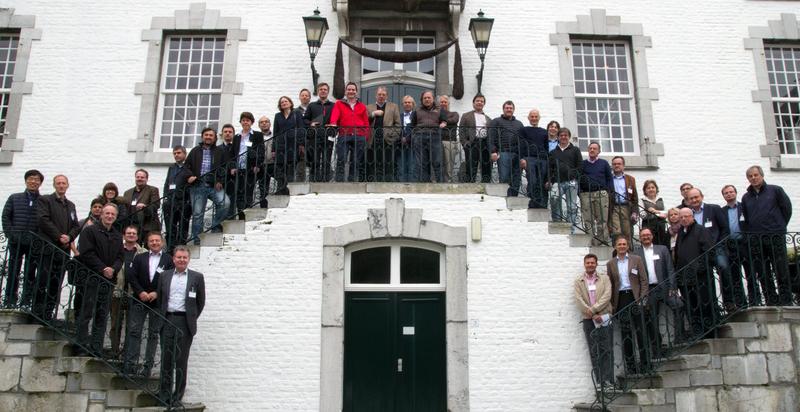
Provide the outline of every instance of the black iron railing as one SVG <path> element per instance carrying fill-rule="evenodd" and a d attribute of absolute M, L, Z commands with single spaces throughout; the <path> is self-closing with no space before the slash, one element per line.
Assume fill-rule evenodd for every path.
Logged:
<path fill-rule="evenodd" d="M 748 307 L 767 306 L 792 306 L 800 304 L 800 262 L 797 258 L 800 247 L 800 233 L 755 234 L 741 233 L 728 236 L 675 272 L 674 281 L 666 280 L 651 289 L 639 300 L 616 310 L 608 326 L 597 328 L 591 333 L 590 351 L 593 366 L 592 375 L 597 395 L 593 407 L 604 411 L 612 401 L 651 377 L 666 360 L 683 352 L 698 340 L 717 337 L 717 329 L 728 321 L 734 314 Z M 621 337 L 622 358 L 615 359 L 611 338 L 614 334 Z"/>
<path fill-rule="evenodd" d="M 55 245 L 37 233 L 21 231 L 17 232 L 0 232 L 0 292 L 2 308 L 27 313 L 39 323 L 53 330 L 71 344 L 76 355 L 91 356 L 104 364 L 133 387 L 152 395 L 161 405 L 182 408 L 180 401 L 172 398 L 174 392 L 167 387 L 175 380 L 166 379 L 176 365 L 163 365 L 156 352 L 179 354 L 178 340 L 164 341 L 159 336 L 169 330 L 171 336 L 181 336 L 182 332 L 166 319 L 158 309 L 142 302 L 128 292 L 128 288 L 119 290 L 112 278 L 108 278 L 91 270 L 81 262 L 80 257 L 71 256 L 69 252 Z M 118 346 L 110 336 L 107 319 L 111 308 L 116 305 L 127 307 L 128 321 L 124 326 L 126 338 L 124 346 Z M 142 318 L 148 318 L 147 326 L 136 330 L 130 329 L 130 316 L 137 311 Z M 112 317 L 112 321 L 123 322 Z"/>

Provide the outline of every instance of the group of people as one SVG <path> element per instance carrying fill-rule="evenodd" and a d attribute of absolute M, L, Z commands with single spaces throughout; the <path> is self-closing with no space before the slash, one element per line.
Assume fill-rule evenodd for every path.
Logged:
<path fill-rule="evenodd" d="M 180 400 L 185 389 L 189 350 L 196 330 L 196 322 L 206 302 L 203 275 L 188 268 L 190 251 L 180 244 L 167 252 L 158 216 L 158 189 L 147 185 L 148 171 L 136 170 L 135 185 L 120 198 L 115 184 L 108 183 L 98 198 L 92 200 L 90 216 L 79 220 L 75 204 L 66 197 L 70 182 L 65 174 L 53 177 L 54 193 L 43 195 L 38 191 L 45 177 L 36 169 L 25 172 L 25 191 L 10 195 L 3 209 L 2 218 L 3 230 L 8 239 L 7 270 L 4 282 L 3 307 L 25 308 L 45 324 L 61 325 L 65 318 L 57 318 L 62 302 L 62 284 L 66 273 L 73 292 L 71 302 L 72 315 L 66 316 L 65 331 L 73 332 L 79 344 L 78 354 L 117 358 L 123 361 L 123 367 L 128 375 L 149 377 L 155 362 L 156 348 L 161 347 L 161 397 L 168 400 Z M 112 323 L 110 330 L 111 354 L 104 350 L 109 312 Z M 145 355 L 140 357 L 143 336 L 146 336 Z"/>
<path fill-rule="evenodd" d="M 674 342 L 689 342 L 704 337 L 713 337 L 724 313 L 730 314 L 748 306 L 784 306 L 797 304 L 793 296 L 800 292 L 800 280 L 790 276 L 786 240 L 787 226 L 792 214 L 791 200 L 780 186 L 767 184 L 761 166 L 751 166 L 745 173 L 750 184 L 739 202 L 735 185 L 726 185 L 720 190 L 726 204 L 721 206 L 704 202 L 702 191 L 689 183 L 682 184 L 680 188 L 683 200 L 680 205 L 665 212 L 662 199 L 656 197 L 658 189 L 654 181 L 645 182 L 644 189 L 648 200 L 643 205 L 643 212 L 652 216 L 644 219 L 638 232 L 640 245 L 631 248 L 630 232 L 621 231 L 615 236 L 613 257 L 607 262 L 605 274 L 598 270 L 598 257 L 592 253 L 583 257 L 584 271 L 574 281 L 575 300 L 583 318 L 582 324 L 590 352 L 596 384 L 614 384 L 612 316 L 628 311 L 625 316 L 616 316 L 621 335 L 625 374 L 648 372 L 652 359 L 660 358 L 662 338 Z"/>

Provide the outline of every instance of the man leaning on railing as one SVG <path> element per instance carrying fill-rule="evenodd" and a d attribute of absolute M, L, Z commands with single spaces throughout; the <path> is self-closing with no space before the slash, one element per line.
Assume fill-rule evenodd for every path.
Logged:
<path fill-rule="evenodd" d="M 212 231 L 221 231 L 221 222 L 226 216 L 230 201 L 224 190 L 225 172 L 225 167 L 227 160 L 227 156 L 223 148 L 216 146 L 216 132 L 213 128 L 207 127 L 201 131 L 201 144 L 192 149 L 187 158 L 187 181 L 191 197 L 192 207 L 192 224 L 191 237 L 196 245 L 200 243 L 199 235 L 203 228 L 206 203 L 208 199 L 212 199 L 214 206 L 212 224 Z"/>

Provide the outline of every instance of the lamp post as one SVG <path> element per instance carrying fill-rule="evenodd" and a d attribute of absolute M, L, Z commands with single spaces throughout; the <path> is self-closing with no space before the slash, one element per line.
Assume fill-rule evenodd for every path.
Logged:
<path fill-rule="evenodd" d="M 320 16 L 320 12 L 318 8 L 314 10 L 314 11 L 312 16 L 307 16 L 303 17 L 308 47 L 310 56 L 313 86 L 313 93 L 316 95 L 317 84 L 319 75 L 315 68 L 314 61 L 323 40 L 328 29 L 328 23 L 326 18 Z"/>
<path fill-rule="evenodd" d="M 476 77 L 478 82 L 478 94 L 480 94 L 484 68 L 484 61 L 489 42 L 492 27 L 494 19 L 492 18 L 485 18 L 482 10 L 479 10 L 477 18 L 471 18 L 469 26 L 473 41 L 478 52 L 481 63 L 481 67 L 479 72 Z"/>

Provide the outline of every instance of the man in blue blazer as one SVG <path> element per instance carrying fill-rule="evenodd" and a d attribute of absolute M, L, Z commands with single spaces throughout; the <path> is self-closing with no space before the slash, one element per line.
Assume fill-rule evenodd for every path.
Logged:
<path fill-rule="evenodd" d="M 181 400 L 184 394 L 187 380 L 187 370 L 189 353 L 193 338 L 197 330 L 197 319 L 202 312 L 205 302 L 205 294 L 204 279 L 201 273 L 188 269 L 191 254 L 186 246 L 178 246 L 174 249 L 173 256 L 174 269 L 166 270 L 161 274 L 158 283 L 157 295 L 160 303 L 160 312 L 167 318 L 161 330 L 162 350 L 162 361 L 160 397 L 173 403 Z M 175 376 L 175 384 L 173 390 L 173 372 Z"/>
<path fill-rule="evenodd" d="M 128 319 L 124 359 L 126 372 L 130 374 L 139 372 L 146 377 L 150 375 L 161 326 L 161 316 L 156 313 L 159 309 L 157 299 L 157 287 L 160 274 L 166 270 L 174 268 L 172 256 L 163 250 L 164 240 L 160 232 L 151 232 L 146 235 L 148 251 L 135 256 L 128 271 L 127 278 L 133 297 L 129 303 Z M 143 369 L 139 371 L 135 369 L 140 353 L 142 333 L 145 321 L 148 317 L 147 341 Z"/>

